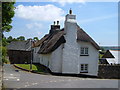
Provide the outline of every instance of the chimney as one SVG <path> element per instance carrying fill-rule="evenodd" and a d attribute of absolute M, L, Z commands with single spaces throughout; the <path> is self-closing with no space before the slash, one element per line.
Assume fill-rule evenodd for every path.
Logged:
<path fill-rule="evenodd" d="M 76 15 L 74 15 L 73 16 L 72 11 L 70 8 L 69 12 L 70 13 L 66 15 L 64 24 L 64 28 L 65 36 L 66 40 L 70 40 L 71 43 L 75 41 L 76 41 L 77 33 L 77 28 Z M 73 39 L 70 39 L 71 38 Z"/>
<path fill-rule="evenodd" d="M 54 20 L 54 25 L 51 25 L 51 28 L 49 33 L 52 33 L 60 30 L 59 20 L 58 22 L 57 20 L 57 26 L 55 21 Z"/>

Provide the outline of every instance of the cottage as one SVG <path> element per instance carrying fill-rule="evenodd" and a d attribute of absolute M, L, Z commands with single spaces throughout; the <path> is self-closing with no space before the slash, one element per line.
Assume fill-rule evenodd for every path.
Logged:
<path fill-rule="evenodd" d="M 51 25 L 51 28 L 48 35 L 47 33 L 42 39 L 35 43 L 34 47 L 33 62 L 34 63 L 39 63 L 44 65 L 49 68 L 52 72 L 56 73 L 73 74 L 81 74 L 92 75 L 97 76 L 98 70 L 98 66 L 99 52 L 98 50 L 100 49 L 96 42 L 81 28 L 78 25 L 76 21 L 76 15 L 73 15 L 72 13 L 72 9 L 71 11 L 70 9 L 69 14 L 66 15 L 65 19 L 64 28 L 62 29 L 60 29 L 59 21 L 57 21 L 57 26 L 54 22 L 54 25 Z"/>
<path fill-rule="evenodd" d="M 11 64 L 21 64 L 30 63 L 31 61 L 31 44 L 30 40 L 26 41 L 12 41 L 7 47 L 9 59 Z"/>

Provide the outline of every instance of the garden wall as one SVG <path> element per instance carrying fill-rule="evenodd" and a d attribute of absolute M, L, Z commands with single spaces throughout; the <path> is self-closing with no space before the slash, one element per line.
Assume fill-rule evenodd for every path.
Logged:
<path fill-rule="evenodd" d="M 110 64 L 100 64 L 99 66 L 98 77 L 100 78 L 113 79 L 120 79 L 120 64 L 108 65 Z"/>

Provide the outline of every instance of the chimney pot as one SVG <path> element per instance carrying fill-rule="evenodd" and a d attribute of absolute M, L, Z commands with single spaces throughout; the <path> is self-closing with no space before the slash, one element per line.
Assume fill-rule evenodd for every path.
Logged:
<path fill-rule="evenodd" d="M 59 25 L 59 21 L 57 21 L 57 25 Z"/>
<path fill-rule="evenodd" d="M 72 14 L 72 11 L 70 7 L 69 14 Z"/>
<path fill-rule="evenodd" d="M 55 22 L 54 20 L 54 24 L 55 26 Z"/>

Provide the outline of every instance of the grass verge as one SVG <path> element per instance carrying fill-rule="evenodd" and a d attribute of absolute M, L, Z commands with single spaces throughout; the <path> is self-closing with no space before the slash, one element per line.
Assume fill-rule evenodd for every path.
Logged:
<path fill-rule="evenodd" d="M 44 72 L 42 68 L 38 65 L 32 64 L 32 71 L 40 73 L 38 72 Z M 14 64 L 17 66 L 27 70 L 30 70 L 30 64 Z"/>

